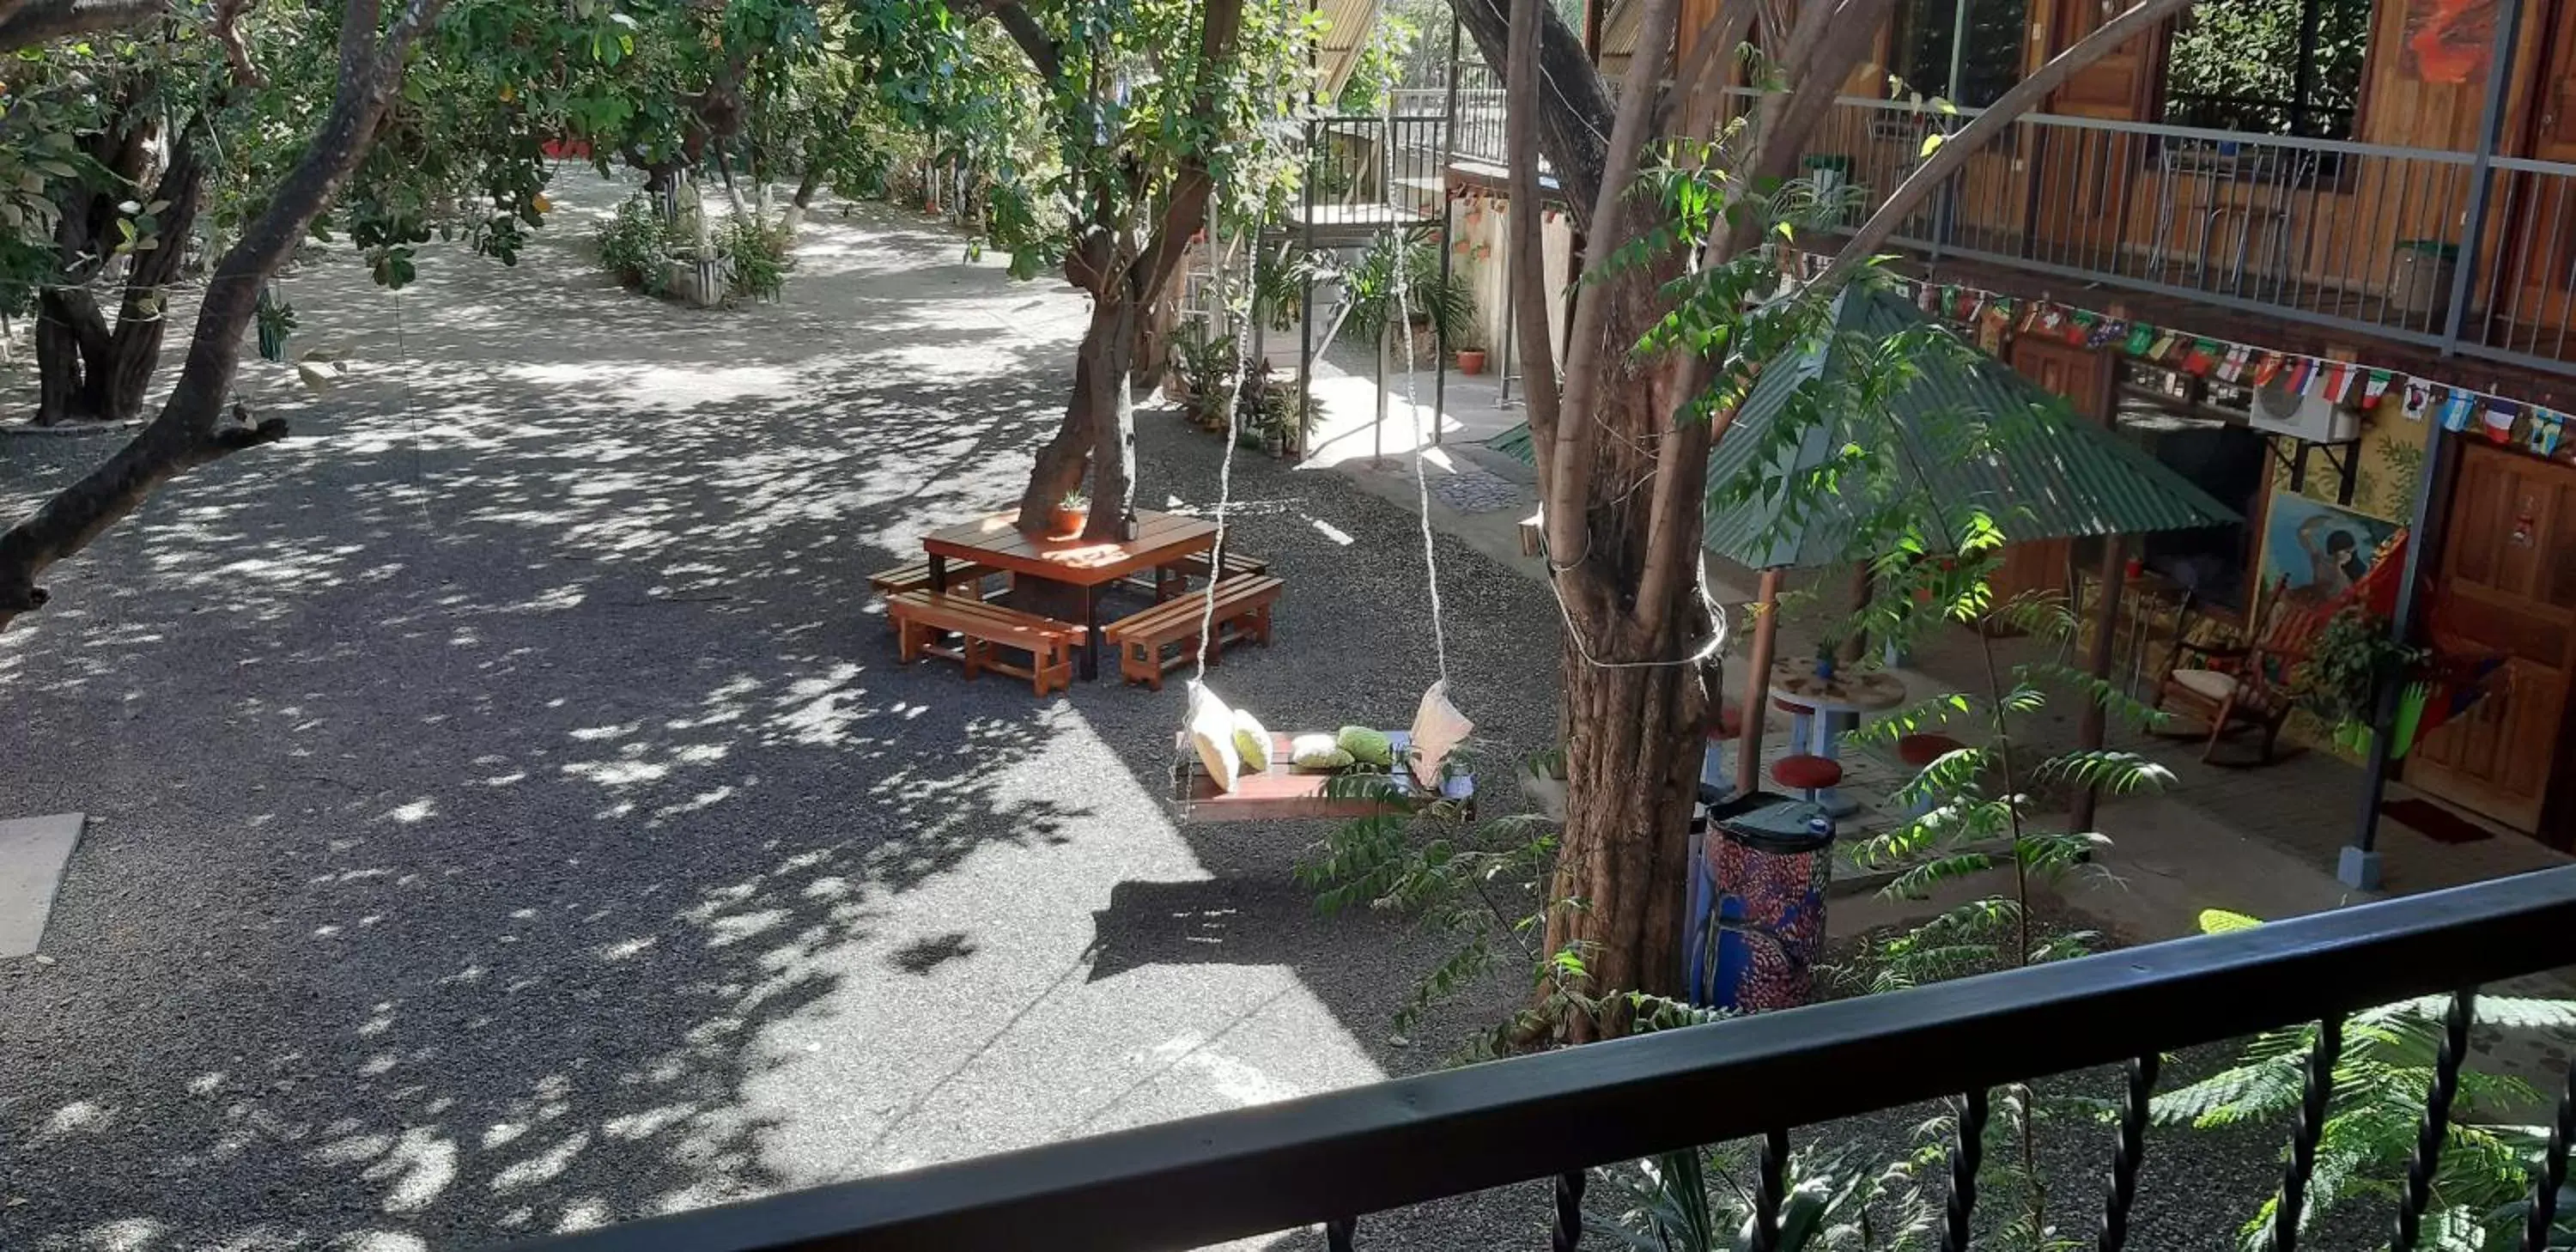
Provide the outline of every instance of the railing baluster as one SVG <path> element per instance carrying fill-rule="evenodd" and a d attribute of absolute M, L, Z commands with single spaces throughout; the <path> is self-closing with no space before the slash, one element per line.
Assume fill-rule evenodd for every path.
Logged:
<path fill-rule="evenodd" d="M 2576 1141 L 2576 1060 L 2571 1060 L 2566 1073 L 2540 1176 L 2534 1180 L 2523 1243 L 2525 1252 L 2544 1252 L 2548 1249 L 2556 1220 L 2557 1196 L 2566 1181 L 2571 1139 Z"/>
<path fill-rule="evenodd" d="M 2098 1252 L 2123 1252 L 2137 1180 L 2142 1162 L 2151 1101 L 2160 1066 L 2160 1055 L 2150 1052 L 2133 1060 L 2129 1065 L 2120 1135 L 2113 1158 L 2104 1220 L 2098 1243 Z"/>
<path fill-rule="evenodd" d="M 1778 1246 L 1780 1218 L 1786 1195 L 1786 1169 L 1790 1150 L 1786 1128 L 1777 1128 L 1766 1133 L 1759 1160 L 1759 1177 L 1752 1244 L 1753 1252 L 1775 1252 Z"/>
<path fill-rule="evenodd" d="M 1555 1216 L 1551 1242 L 1552 1252 L 1576 1252 L 1583 1229 L 1582 1200 L 1586 1188 L 1587 1176 L 1584 1171 L 1578 1170 L 1558 1175 L 1554 1185 Z"/>
<path fill-rule="evenodd" d="M 1353 1252 L 1357 1217 L 1346 1217 L 1327 1221 L 1325 1229 L 1329 1252 Z"/>
<path fill-rule="evenodd" d="M 2343 1018 L 2336 1016 L 2322 1020 L 2318 1037 L 2309 1057 L 2303 1101 L 2291 1145 L 2291 1159 L 2285 1171 L 2274 1220 L 2273 1252 L 2295 1252 L 2307 1184 L 2311 1176 L 2333 1088 L 2333 1074 L 2341 1053 Z"/>
<path fill-rule="evenodd" d="M 1971 1221 L 1989 1111 L 1987 1090 L 1980 1088 L 1966 1094 L 1958 1114 L 1957 1139 L 1951 1160 L 1951 1191 L 1945 1210 L 1945 1224 L 1942 1242 L 1943 1252 L 1967 1252 Z"/>
<path fill-rule="evenodd" d="M 2412 1252 L 2420 1238 L 2422 1217 L 2430 1202 L 2432 1184 L 2446 1139 L 2460 1072 L 2468 1049 L 2469 1033 L 2477 993 L 2474 987 L 2453 994 L 2433 1076 L 2427 1095 L 2424 1117 L 2409 1167 L 2392 1246 L 2393 1252 Z"/>

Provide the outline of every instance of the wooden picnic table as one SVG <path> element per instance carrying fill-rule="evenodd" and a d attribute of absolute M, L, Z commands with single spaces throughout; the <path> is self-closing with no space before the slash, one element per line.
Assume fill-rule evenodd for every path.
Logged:
<path fill-rule="evenodd" d="M 1148 510 L 1136 510 L 1136 539 L 1119 542 L 1029 535 L 1016 528 L 1014 512 L 1002 512 L 933 532 L 924 538 L 932 586 L 944 586 L 945 562 L 953 558 L 1007 571 L 1015 576 L 1073 588 L 1080 598 L 1086 631 L 1080 662 L 1084 679 L 1097 678 L 1100 634 L 1099 606 L 1101 590 L 1121 579 L 1214 548 L 1219 530 L 1213 521 Z"/>

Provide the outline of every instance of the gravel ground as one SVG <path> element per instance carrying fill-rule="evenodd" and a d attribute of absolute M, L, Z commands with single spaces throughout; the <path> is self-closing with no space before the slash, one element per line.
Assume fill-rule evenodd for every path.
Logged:
<path fill-rule="evenodd" d="M 878 210 L 812 226 L 786 303 L 725 314 L 677 310 L 616 290 L 586 265 L 586 218 L 614 205 L 604 186 L 567 178 L 565 217 L 515 270 L 440 254 L 396 307 L 344 262 L 313 265 L 288 288 L 313 336 L 358 358 L 342 387 L 306 403 L 269 366 L 246 385 L 254 403 L 294 409 L 299 437 L 189 478 L 52 578 L 58 604 L 0 640 L 0 790 L 11 813 L 91 813 L 39 963 L 0 965 L 0 1249 L 465 1246 L 1348 1085 L 1429 1064 L 1495 1008 L 1490 996 L 1391 1048 L 1387 1017 L 1438 946 L 1381 919 L 1320 919 L 1288 874 L 1311 826 L 1172 824 L 1155 799 L 1181 697 L 1099 682 L 1041 702 L 1015 682 L 899 666 L 863 575 L 917 555 L 918 534 L 1006 501 L 1059 406 L 1082 309 L 1060 284 L 1013 285 L 944 236 Z M 1275 648 L 1227 657 L 1219 689 L 1282 727 L 1405 722 L 1433 671 L 1416 520 L 1346 484 L 1249 455 L 1235 466 L 1242 541 L 1288 580 Z M 1555 627 L 1541 591 L 1442 541 L 1454 686 L 1486 731 L 1526 747 L 1553 724 Z M 1204 507 L 1214 499 L 1219 444 L 1149 412 L 1140 437 L 1146 503 Z M 111 446 L 104 438 L 0 441 L 0 499 L 13 508 Z"/>
<path fill-rule="evenodd" d="M 586 265 L 586 226 L 616 195 L 576 174 L 559 190 L 568 210 L 516 270 L 440 255 L 398 304 L 338 262 L 289 283 L 312 342 L 354 354 L 349 379 L 317 400 L 267 366 L 244 382 L 254 404 L 293 413 L 299 437 L 190 477 L 52 578 L 58 605 L 0 638 L 0 791 L 8 813 L 90 813 L 40 962 L 0 964 L 0 1250 L 463 1247 L 1364 1082 L 1432 1065 L 1509 994 L 1490 986 L 1394 1048 L 1386 1019 L 1438 945 L 1382 919 L 1320 920 L 1288 875 L 1304 826 L 1173 826 L 1154 799 L 1179 699 L 1101 682 L 1041 702 L 1007 679 L 966 683 L 946 665 L 900 670 L 862 576 L 915 555 L 919 534 L 1010 498 L 1061 397 L 1081 305 L 1058 284 L 1015 285 L 914 220 L 868 209 L 811 224 L 785 303 L 720 314 L 676 310 L 618 291 Z M 1415 520 L 1344 482 L 1246 455 L 1234 470 L 1242 540 L 1289 581 L 1276 648 L 1228 658 L 1218 688 L 1279 727 L 1404 720 L 1433 671 Z M 1557 619 L 1539 588 L 1441 540 L 1454 687 L 1502 747 L 1533 747 L 1553 726 Z M 2276 1137 L 2158 1134 L 2132 1247 L 2220 1250 L 2271 1182 Z M 1367 1219 L 1369 1249 L 1537 1247 L 1549 1213 L 1545 1186 L 1522 1186 Z M 1139 423 L 1145 503 L 1196 508 L 1212 502 L 1220 446 L 1153 412 Z M 0 502 L 14 509 L 109 447 L 103 438 L 0 438 Z M 2108 1149 L 2108 1134 L 2072 1126 L 2046 1140 L 2074 1231 Z M 1800 1132 L 1863 1156 L 1905 1143 L 1923 1108 Z M 1321 1248 L 1311 1230 L 1246 1246 Z M 2107 1095 L 2111 1076 L 2065 1081 Z"/>

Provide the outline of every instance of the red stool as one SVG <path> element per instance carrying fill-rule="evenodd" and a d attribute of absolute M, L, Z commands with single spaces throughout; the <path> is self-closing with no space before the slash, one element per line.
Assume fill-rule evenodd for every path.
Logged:
<path fill-rule="evenodd" d="M 1895 750 L 1901 763 L 1918 773 L 1944 756 L 1965 746 L 1960 741 L 1945 735 L 1929 733 L 1904 735 L 1896 741 Z M 1907 809 L 1908 820 L 1922 818 L 1934 808 L 1934 798 L 1927 794 L 1917 798 Z"/>
<path fill-rule="evenodd" d="M 1734 739 L 1740 737 L 1742 730 L 1742 719 L 1740 707 L 1732 702 L 1722 702 L 1719 707 L 1712 738 Z"/>
<path fill-rule="evenodd" d="M 1817 755 L 1798 754 L 1784 757 L 1773 765 L 1771 774 L 1774 781 L 1785 787 L 1799 792 L 1803 799 L 1817 801 L 1819 791 L 1837 785 L 1842 777 L 1842 768 L 1838 761 Z"/>
<path fill-rule="evenodd" d="M 1895 750 L 1900 762 L 1909 767 L 1918 770 L 1928 766 L 1942 757 L 1965 746 L 1959 741 L 1946 735 L 1927 733 L 1903 735 L 1896 741 Z"/>

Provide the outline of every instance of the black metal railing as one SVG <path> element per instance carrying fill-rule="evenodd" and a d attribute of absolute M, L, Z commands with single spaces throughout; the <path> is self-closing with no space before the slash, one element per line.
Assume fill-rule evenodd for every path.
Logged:
<path fill-rule="evenodd" d="M 1365 1235 L 1365 1214 L 1522 1181 L 1556 1179 L 1556 1248 L 1578 1243 L 1585 1169 L 1704 1144 L 1757 1137 L 1765 1144 L 1756 1235 L 1774 1232 L 1788 1129 L 1940 1098 L 1955 1101 L 1962 1132 L 1945 1217 L 1945 1247 L 1962 1249 L 1976 1217 L 1976 1153 L 1992 1087 L 2111 1063 L 2130 1065 L 2121 1115 L 2101 1146 L 2110 1181 L 2096 1245 L 2120 1250 L 2146 1150 L 2146 1109 L 2164 1052 L 2304 1023 L 2322 1022 L 2285 1172 L 2279 1231 L 2294 1235 L 2332 1090 L 2343 1020 L 2356 1010 L 2428 994 L 2457 994 L 2426 1109 L 2425 1131 L 2395 1219 L 2401 1249 L 2422 1216 L 2465 1048 L 2466 1004 L 2476 987 L 2576 959 L 2576 866 L 2210 936 L 1465 1068 L 617 1226 L 530 1244 L 557 1252 L 728 1252 L 1178 1248 L 1322 1223 L 1334 1249 Z M 2529 1218 L 2544 1233 L 2552 1220 L 2576 1107 L 2564 1093 Z"/>

